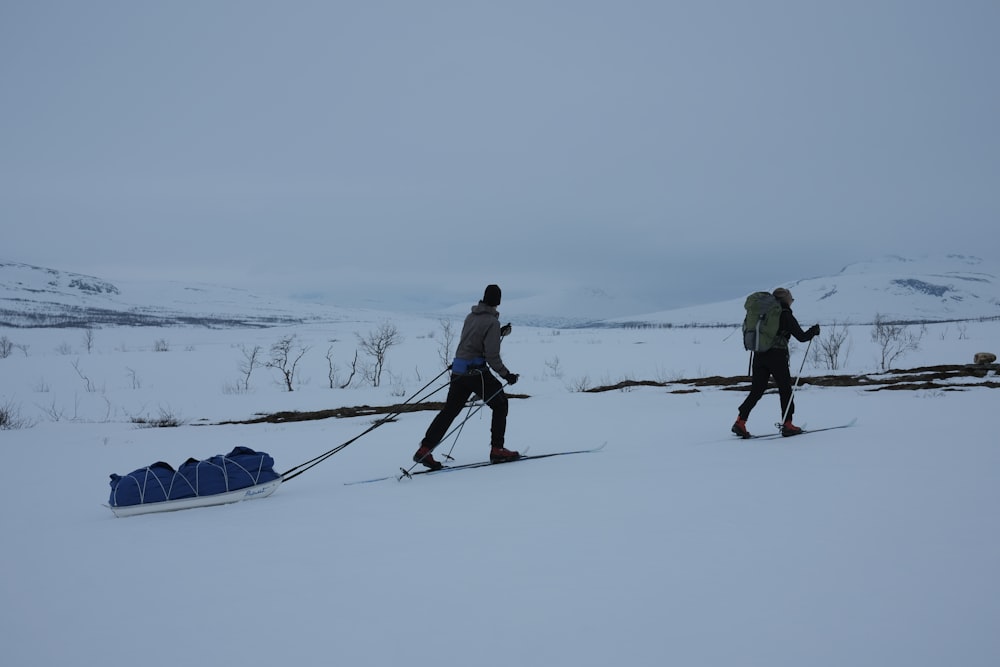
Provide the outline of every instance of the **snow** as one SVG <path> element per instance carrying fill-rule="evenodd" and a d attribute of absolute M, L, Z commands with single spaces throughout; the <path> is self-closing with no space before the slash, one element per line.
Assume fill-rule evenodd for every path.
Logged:
<path fill-rule="evenodd" d="M 632 379 L 664 380 L 745 373 L 746 356 L 730 329 L 555 329 L 517 326 L 504 343 L 504 361 L 522 377 L 511 398 L 508 445 L 538 453 L 608 444 L 602 452 L 346 487 L 406 466 L 434 412 L 409 412 L 373 431 L 263 500 L 120 519 L 107 508 L 108 478 L 160 460 L 173 464 L 226 452 L 238 444 L 269 452 L 283 472 L 355 437 L 371 425 L 373 417 L 275 424 L 217 425 L 263 413 L 399 403 L 440 373 L 440 323 L 410 315 L 393 319 L 405 339 L 390 351 L 382 387 L 328 388 L 325 353 L 330 348 L 343 379 L 357 344 L 355 335 L 377 327 L 372 321 L 337 321 L 274 329 L 97 328 L 89 353 L 80 329 L 0 329 L 18 348 L 0 362 L 0 402 L 36 425 L 0 433 L 9 476 L 0 488 L 3 546 L 0 550 L 0 655 L 6 665 L 137 663 L 148 665 L 532 665 L 991 666 L 1000 663 L 1000 535 L 996 529 L 1000 492 L 994 391 L 973 385 L 954 390 L 894 391 L 801 387 L 796 422 L 817 428 L 859 419 L 855 428 L 747 443 L 728 433 L 744 392 L 709 388 L 688 394 L 657 386 L 588 394 L 573 389 Z M 933 324 L 897 367 L 967 363 L 977 351 L 994 351 L 1000 322 Z M 283 390 L 270 368 L 253 371 L 249 393 L 235 392 L 243 348 L 270 345 L 290 333 L 306 347 L 294 393 Z M 468 421 L 452 453 L 458 463 L 486 457 L 490 416 L 485 409 Z M 864 326 L 853 327 L 848 372 L 874 372 L 877 355 Z M 768 393 L 749 419 L 752 432 L 768 432 L 779 413 L 777 397 Z M 138 428 L 134 420 L 166 414 L 184 421 L 177 428 Z M 795 309 L 804 325 L 812 324 L 815 305 L 800 296 Z M 796 347 L 791 364 L 797 371 L 805 346 Z M 806 363 L 805 374 L 830 372 Z"/>
<path fill-rule="evenodd" d="M 798 304 L 807 304 L 824 323 L 872 323 L 879 314 L 883 320 L 924 321 L 968 320 L 1000 316 L 1000 268 L 995 261 L 964 255 L 906 258 L 893 256 L 847 265 L 838 274 L 790 281 L 781 285 L 791 289 Z M 684 324 L 693 322 L 702 324 L 733 323 L 742 311 L 745 294 L 727 302 L 707 304 L 631 317 L 618 317 L 617 321 L 639 320 L 645 322 Z M 774 289 L 779 285 L 763 285 L 761 289 Z"/>

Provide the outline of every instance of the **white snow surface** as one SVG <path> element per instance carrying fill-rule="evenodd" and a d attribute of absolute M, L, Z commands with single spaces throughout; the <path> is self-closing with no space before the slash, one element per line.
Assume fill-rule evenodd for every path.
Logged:
<path fill-rule="evenodd" d="M 995 390 L 973 384 L 954 391 L 865 391 L 859 388 L 799 388 L 796 422 L 815 428 L 859 420 L 853 428 L 766 441 L 741 441 L 728 432 L 744 392 L 710 389 L 680 394 L 659 386 L 589 394 L 574 389 L 632 379 L 664 380 L 745 373 L 747 356 L 730 329 L 557 329 L 516 326 L 504 343 L 504 362 L 522 377 L 510 402 L 508 447 L 540 453 L 608 444 L 602 452 L 347 487 L 350 482 L 393 473 L 408 463 L 434 412 L 413 412 L 381 426 L 263 500 L 119 519 L 107 507 L 109 473 L 124 474 L 159 460 L 173 464 L 227 452 L 238 444 L 269 452 L 281 473 L 353 438 L 372 425 L 373 417 L 275 424 L 217 425 L 263 413 L 399 403 L 442 372 L 440 321 L 404 315 L 393 320 L 404 340 L 390 349 L 381 387 L 328 388 L 326 352 L 330 350 L 342 381 L 368 321 L 337 321 L 271 329 L 99 328 L 88 352 L 80 329 L 0 329 L 16 346 L 0 363 L 0 405 L 34 426 L 0 432 L 7 476 L 0 488 L 0 655 L 5 666 L 130 663 L 146 665 L 455 665 L 942 666 L 985 667 L 1000 664 L 1000 530 L 1000 471 Z M 977 351 L 996 351 L 1000 322 L 974 322 L 927 325 L 918 348 L 899 359 L 898 368 L 970 362 Z M 305 351 L 293 392 L 284 391 L 272 369 L 255 369 L 247 392 L 235 391 L 244 350 L 294 334 Z M 459 463 L 481 460 L 488 454 L 489 414 L 484 409 L 440 447 Z M 874 372 L 877 356 L 866 326 L 853 326 L 846 372 Z M 768 393 L 749 419 L 752 432 L 771 432 L 779 412 L 777 396 Z M 797 294 L 796 312 L 805 327 L 817 319 L 818 304 Z M 184 422 L 176 428 L 139 428 L 135 421 L 168 415 Z M 794 347 L 793 372 L 798 371 L 806 346 Z M 828 373 L 806 362 L 803 374 Z"/>

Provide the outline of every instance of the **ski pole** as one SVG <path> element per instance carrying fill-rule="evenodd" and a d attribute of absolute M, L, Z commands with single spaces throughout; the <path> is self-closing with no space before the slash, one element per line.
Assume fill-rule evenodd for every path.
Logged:
<path fill-rule="evenodd" d="M 451 370 L 450 365 L 437 376 L 409 397 L 391 413 L 387 414 L 361 433 L 328 451 L 312 459 L 290 469 L 282 474 L 282 482 L 288 481 L 299 475 L 337 453 L 370 432 L 404 412 L 404 406 L 409 405 L 419 395 L 434 383 L 443 375 Z M 443 385 L 413 403 L 415 405 L 428 399 L 447 385 Z"/>
<path fill-rule="evenodd" d="M 458 426 L 457 432 L 450 448 L 443 456 L 445 459 L 454 460 L 451 455 L 460 437 L 464 427 L 464 425 L 472 415 L 472 410 L 475 404 L 470 404 L 468 407 L 468 412 L 466 417 Z M 481 387 L 481 394 L 485 397 L 485 379 L 480 371 Z M 496 393 L 490 397 L 490 400 L 497 395 Z"/>
<path fill-rule="evenodd" d="M 795 393 L 800 380 L 805 361 L 807 359 L 809 350 L 811 346 L 812 339 L 810 339 L 805 352 L 794 384 L 792 390 L 788 403 L 785 408 L 779 428 L 784 424 L 788 417 L 789 412 L 793 403 Z"/>
<path fill-rule="evenodd" d="M 470 408 L 469 413 L 460 423 L 456 425 L 443 437 L 441 441 L 447 440 L 452 434 L 461 429 L 468 420 L 477 413 L 494 398 L 500 394 L 510 384 L 505 382 L 499 389 L 474 408 Z M 415 461 L 408 469 L 400 468 L 403 474 L 397 478 L 410 477 L 410 472 L 420 463 Z"/>
<path fill-rule="evenodd" d="M 454 460 L 451 454 L 456 446 L 463 430 L 462 428 L 471 416 L 471 412 L 474 406 L 473 404 L 470 404 L 468 408 L 469 412 L 459 425 L 458 432 L 457 432 L 449 450 L 443 456 L 444 459 L 450 460 Z"/>

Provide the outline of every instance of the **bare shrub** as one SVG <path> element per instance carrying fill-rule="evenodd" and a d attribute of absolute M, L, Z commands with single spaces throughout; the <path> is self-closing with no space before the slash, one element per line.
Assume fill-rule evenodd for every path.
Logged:
<path fill-rule="evenodd" d="M 57 405 L 57 404 L 54 398 L 48 406 L 39 406 L 41 410 L 45 413 L 52 422 L 57 422 L 62 420 L 65 416 L 65 411 Z"/>
<path fill-rule="evenodd" d="M 359 354 L 356 349 L 351 365 L 351 370 L 347 380 L 343 383 L 339 385 L 341 389 L 349 386 L 353 380 L 357 372 L 358 368 L 358 362 Z"/>
<path fill-rule="evenodd" d="M 4 337 L 0 337 L 0 359 L 8 358 L 14 348 L 14 343 L 6 336 L 2 336 Z"/>
<path fill-rule="evenodd" d="M 887 321 L 882 314 L 876 314 L 871 331 L 871 339 L 879 348 L 879 369 L 884 372 L 890 369 L 895 361 L 907 353 L 918 350 L 922 337 L 922 333 L 913 333 L 907 325 Z"/>
<path fill-rule="evenodd" d="M 12 430 L 29 428 L 33 426 L 34 422 L 21 414 L 21 407 L 9 399 L 0 405 L 0 430 Z"/>
<path fill-rule="evenodd" d="M 451 351 L 456 334 L 453 321 L 444 319 L 440 319 L 439 324 L 443 335 L 438 344 L 438 351 L 443 367 L 447 367 L 452 361 Z"/>
<path fill-rule="evenodd" d="M 130 421 L 137 426 L 141 428 L 160 428 L 177 427 L 183 425 L 185 421 L 168 408 L 161 407 L 157 409 L 159 413 L 157 417 L 139 416 L 131 416 Z"/>
<path fill-rule="evenodd" d="M 397 328 L 389 322 L 383 322 L 377 330 L 369 331 L 365 336 L 357 335 L 361 349 L 373 359 L 373 365 L 366 368 L 365 376 L 371 383 L 373 387 L 379 387 L 387 352 L 393 346 L 403 341 Z"/>
<path fill-rule="evenodd" d="M 824 335 L 814 339 L 814 346 L 812 350 L 813 361 L 816 366 L 835 371 L 846 365 L 851 351 L 851 345 L 848 324 L 834 321 L 830 325 L 823 327 Z"/>
<path fill-rule="evenodd" d="M 76 359 L 72 364 L 78 375 L 83 380 L 85 384 L 85 388 L 88 393 L 91 393 L 96 391 L 95 387 L 91 379 L 81 370 L 80 365 L 79 359 Z"/>
<path fill-rule="evenodd" d="M 242 395 L 247 393 L 242 384 L 240 383 L 233 383 L 225 382 L 222 387 L 222 395 Z"/>
<path fill-rule="evenodd" d="M 551 359 L 544 362 L 547 369 L 546 374 L 557 379 L 562 379 L 564 376 L 564 372 L 559 357 L 556 356 Z"/>
<path fill-rule="evenodd" d="M 295 349 L 296 334 L 291 334 L 273 344 L 271 348 L 271 359 L 263 365 L 267 367 L 276 369 L 281 373 L 282 379 L 287 391 L 292 392 L 297 365 L 309 348 L 301 346 Z"/>
<path fill-rule="evenodd" d="M 338 387 L 342 389 L 348 387 L 353 380 L 357 370 L 358 354 L 357 350 L 355 350 L 354 358 L 351 364 L 351 370 L 347 380 L 342 383 L 338 383 L 336 379 L 340 369 L 334 361 L 333 346 L 329 346 L 327 350 L 325 357 L 327 361 L 327 370 L 328 386 L 332 389 Z"/>
<path fill-rule="evenodd" d="M 249 384 L 251 375 L 254 369 L 261 365 L 259 358 L 261 348 L 258 344 L 251 348 L 241 345 L 240 348 L 243 358 L 239 365 L 239 370 L 242 378 L 240 384 L 244 393 L 249 391 Z"/>

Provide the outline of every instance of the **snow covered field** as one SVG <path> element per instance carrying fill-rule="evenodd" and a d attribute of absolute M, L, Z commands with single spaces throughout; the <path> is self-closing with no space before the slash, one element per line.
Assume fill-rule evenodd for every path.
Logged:
<path fill-rule="evenodd" d="M 264 413 L 399 403 L 440 372 L 441 326 L 436 319 L 394 317 L 403 341 L 389 350 L 381 387 L 328 388 L 328 349 L 344 381 L 360 335 L 380 325 L 378 319 L 284 329 L 96 328 L 89 352 L 81 329 L 0 329 L 17 347 L 0 364 L 0 404 L 35 426 L 0 432 L 8 479 L 0 488 L 0 658 L 9 666 L 124 663 L 150 665 L 529 665 L 992 666 L 1000 663 L 1000 458 L 993 389 L 897 391 L 805 387 L 797 394 L 797 423 L 816 428 L 858 419 L 856 428 L 750 443 L 728 434 L 743 393 L 711 388 L 685 394 L 654 386 L 593 394 L 574 390 L 631 379 L 660 381 L 745 372 L 747 360 L 736 335 L 727 329 L 559 330 L 516 326 L 503 345 L 506 364 L 521 375 L 510 406 L 508 446 L 537 453 L 601 445 L 604 452 L 347 487 L 405 466 L 434 413 L 412 412 L 380 427 L 264 500 L 117 520 L 107 508 L 108 478 L 162 460 L 177 466 L 189 457 L 206 458 L 242 445 L 271 453 L 281 473 L 352 438 L 372 425 L 372 417 L 279 424 L 215 425 Z M 918 346 L 893 366 L 969 363 L 975 351 L 996 351 L 1000 322 L 928 325 Z M 305 351 L 293 393 L 283 390 L 273 369 L 254 369 L 248 391 L 237 391 L 244 350 L 292 335 Z M 452 452 L 458 463 L 487 456 L 489 420 L 486 410 L 470 419 Z M 867 327 L 856 327 L 844 372 L 874 372 L 878 357 Z M 767 433 L 778 416 L 778 397 L 768 393 L 749 419 L 752 432 Z M 140 428 L 135 422 L 168 416 L 183 423 L 177 428 Z M 804 326 L 814 322 L 804 301 L 798 312 Z M 805 346 L 798 346 L 791 362 L 797 372 Z M 804 375 L 829 373 L 806 363 Z"/>

